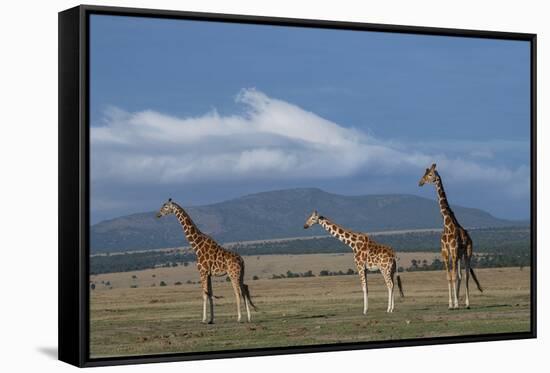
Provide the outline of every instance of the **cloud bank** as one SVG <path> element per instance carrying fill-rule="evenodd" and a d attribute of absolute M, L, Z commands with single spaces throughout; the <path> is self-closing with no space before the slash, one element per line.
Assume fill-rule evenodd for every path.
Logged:
<path fill-rule="evenodd" d="M 294 104 L 271 97 L 255 89 L 244 89 L 236 97 L 236 102 L 244 108 L 239 115 L 219 115 L 215 110 L 196 117 L 180 118 L 149 110 L 130 113 L 114 107 L 106 111 L 102 124 L 91 128 L 92 177 L 94 182 L 138 183 L 143 184 L 199 183 L 232 180 L 296 179 L 342 178 L 359 174 L 373 177 L 397 174 L 416 174 L 420 177 L 423 169 L 435 161 L 445 172 L 446 179 L 459 183 L 481 182 L 493 184 L 506 193 L 518 196 L 529 194 L 529 165 L 519 165 L 514 168 L 495 164 L 495 152 L 518 146 L 514 143 L 470 143 L 457 147 L 446 147 L 434 144 L 402 144 L 375 138 L 360 130 L 343 126 L 325 119 Z"/>

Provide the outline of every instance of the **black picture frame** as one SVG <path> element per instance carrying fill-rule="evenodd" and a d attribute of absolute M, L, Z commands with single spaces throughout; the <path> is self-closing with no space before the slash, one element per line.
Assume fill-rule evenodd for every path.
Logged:
<path fill-rule="evenodd" d="M 536 338 L 537 303 L 536 200 L 536 34 L 377 24 L 221 14 L 81 5 L 59 13 L 59 76 L 59 245 L 58 249 L 59 275 L 59 360 L 81 367 L 241 357 L 380 348 L 472 342 Z M 209 22 L 213 21 L 253 24 L 390 32 L 529 41 L 531 48 L 531 260 L 531 327 L 529 332 L 430 338 L 293 347 L 285 347 L 194 353 L 182 353 L 111 358 L 89 358 L 89 137 L 89 63 L 89 18 L 91 14 L 99 14 L 193 20 Z"/>

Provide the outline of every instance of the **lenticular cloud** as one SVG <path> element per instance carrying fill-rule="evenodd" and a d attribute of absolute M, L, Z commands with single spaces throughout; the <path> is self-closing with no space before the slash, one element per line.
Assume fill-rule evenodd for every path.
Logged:
<path fill-rule="evenodd" d="M 272 98 L 254 89 L 240 91 L 235 100 L 246 108 L 241 115 L 220 116 L 215 110 L 198 117 L 178 118 L 149 110 L 132 113 L 113 108 L 106 111 L 103 126 L 93 127 L 91 131 L 93 176 L 99 178 L 117 177 L 135 181 L 152 179 L 164 182 L 192 182 L 194 178 L 207 179 L 274 177 L 299 177 L 342 176 L 351 174 L 367 160 L 364 145 L 366 138 L 360 132 L 340 126 L 290 103 Z"/>
<path fill-rule="evenodd" d="M 239 115 L 219 115 L 215 110 L 199 116 L 179 118 L 151 110 L 138 111 L 132 113 L 113 107 L 105 111 L 102 126 L 91 127 L 91 154 L 92 180 L 97 182 L 156 184 L 186 183 L 231 180 L 264 179 L 268 178 L 287 179 L 297 178 L 306 179 L 347 177 L 359 172 L 366 175 L 375 175 L 420 171 L 434 161 L 445 168 L 449 177 L 458 180 L 476 180 L 499 183 L 511 180 L 528 180 L 528 166 L 512 170 L 505 167 L 486 166 L 458 157 L 451 157 L 444 153 L 428 154 L 415 150 L 411 144 L 396 144 L 374 138 L 359 130 L 337 124 L 291 103 L 271 97 L 255 89 L 244 89 L 236 95 L 236 102 L 244 108 Z M 528 184 L 519 188 L 528 192 Z"/>

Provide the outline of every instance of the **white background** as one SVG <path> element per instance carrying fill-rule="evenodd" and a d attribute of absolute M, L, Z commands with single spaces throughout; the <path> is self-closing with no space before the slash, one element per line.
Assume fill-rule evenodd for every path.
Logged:
<path fill-rule="evenodd" d="M 73 1 L 7 1 L 2 4 L 0 26 L 0 242 L 0 369 L 5 372 L 28 371 L 66 371 L 76 369 L 56 360 L 57 342 L 57 12 L 79 4 Z M 106 368 L 110 371 L 182 371 L 190 372 L 241 371 L 283 372 L 288 371 L 335 372 L 343 370 L 378 371 L 468 372 L 473 371 L 519 371 L 547 369 L 549 347 L 547 318 L 549 297 L 546 289 L 548 256 L 544 253 L 548 242 L 548 198 L 542 192 L 548 184 L 543 168 L 549 161 L 549 131 L 545 125 L 548 120 L 548 69 L 550 65 L 550 23 L 544 1 L 420 1 L 388 1 L 377 3 L 341 0 L 324 3 L 320 1 L 244 0 L 190 0 L 186 1 L 118 1 L 89 2 L 97 4 L 214 12 L 428 26 L 538 33 L 538 137 L 539 275 L 538 340 L 459 344 L 422 347 L 206 361 Z"/>

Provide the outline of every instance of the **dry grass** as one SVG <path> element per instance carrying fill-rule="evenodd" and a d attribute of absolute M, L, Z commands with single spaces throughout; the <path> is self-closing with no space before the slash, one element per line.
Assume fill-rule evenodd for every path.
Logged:
<path fill-rule="evenodd" d="M 201 324 L 202 301 L 198 284 L 186 284 L 179 286 L 127 288 L 120 287 L 114 275 L 109 275 L 115 288 L 93 291 L 91 298 L 91 357 L 97 357 L 178 352 L 212 351 L 233 349 L 288 346 L 442 336 L 528 331 L 530 325 L 529 268 L 478 269 L 478 276 L 486 291 L 481 295 L 472 284 L 471 310 L 447 311 L 447 287 L 444 273 L 440 271 L 403 273 L 403 281 L 406 298 L 396 298 L 396 308 L 393 314 L 385 314 L 387 296 L 380 274 L 369 274 L 369 315 L 362 315 L 362 294 L 357 276 L 344 276 L 248 281 L 253 298 L 260 309 L 253 313 L 253 323 L 237 323 L 234 297 L 229 284 L 221 283 L 214 284 L 214 292 L 223 298 L 215 300 L 216 322 L 213 326 Z M 183 269 L 191 271 L 195 268 L 176 268 L 156 271 L 158 284 L 161 277 Z M 301 271 L 296 256 L 286 261 L 284 268 Z M 328 269 L 337 270 L 338 256 L 331 259 Z M 247 258 L 248 269 L 254 274 L 253 260 Z M 147 277 L 151 272 L 141 271 L 138 278 Z M 343 271 L 351 265 L 342 258 Z M 269 259 L 261 256 L 260 262 Z"/>
<path fill-rule="evenodd" d="M 341 270 L 345 272 L 350 268 L 356 270 L 352 253 L 341 253 L 339 254 L 321 254 L 287 255 L 244 256 L 246 267 L 246 274 L 245 281 L 251 282 L 253 276 L 257 276 L 261 279 L 271 278 L 273 274 L 284 274 L 288 271 L 303 273 L 311 269 L 316 276 L 322 270 L 337 271 Z M 102 290 L 107 288 L 101 284 L 108 281 L 114 289 L 121 288 L 128 288 L 132 286 L 143 287 L 150 287 L 154 284 L 158 286 L 162 280 L 168 285 L 172 285 L 177 282 L 185 283 L 189 281 L 195 282 L 199 280 L 195 262 L 190 262 L 187 267 L 182 266 L 167 268 L 160 268 L 129 272 L 111 273 L 91 276 L 91 281 L 97 284 L 96 290 Z M 440 254 L 431 252 L 399 253 L 399 265 L 403 267 L 409 267 L 412 259 L 425 260 L 429 263 Z M 217 278 L 216 282 L 225 281 L 225 278 Z"/>

